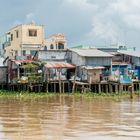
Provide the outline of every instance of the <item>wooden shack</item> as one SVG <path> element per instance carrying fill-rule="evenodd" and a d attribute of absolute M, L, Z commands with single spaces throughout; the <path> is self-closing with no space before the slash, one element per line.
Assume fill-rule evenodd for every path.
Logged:
<path fill-rule="evenodd" d="M 132 83 L 132 74 L 130 72 L 132 69 L 131 64 L 124 62 L 113 62 L 112 65 L 112 72 L 110 77 L 109 78 L 110 81 L 113 81 L 121 83 L 127 83 L 125 84 L 129 83 Z"/>
<path fill-rule="evenodd" d="M 17 83 L 27 83 L 31 82 L 32 84 L 32 82 L 37 83 L 39 82 L 39 79 L 36 79 L 42 75 L 39 73 L 39 69 L 40 71 L 41 69 L 39 66 L 38 62 L 36 62 L 32 60 L 26 60 L 22 59 L 24 60 L 9 60 L 8 63 L 8 83 L 14 83 L 12 84 Z M 40 80 L 42 78 L 41 76 Z"/>
<path fill-rule="evenodd" d="M 59 86 L 59 91 L 60 93 L 65 91 L 65 86 L 66 84 L 69 85 L 69 80 L 74 73 L 75 66 L 66 62 L 57 62 L 49 61 L 51 62 L 47 62 L 44 66 L 44 81 L 46 84 L 46 89 L 48 93 L 49 89 L 49 84 L 53 89 L 54 90 L 50 89 L 51 93 L 52 91 L 55 92 L 57 91 L 57 85 L 59 85 L 58 88 Z"/>
<path fill-rule="evenodd" d="M 132 83 L 133 80 L 138 80 L 139 78 L 137 77 L 140 77 L 139 73 L 140 59 L 139 60 L 140 55 L 135 51 L 121 50 L 115 53 L 114 54 L 112 61 L 112 74 L 110 78 L 108 78 L 112 81 L 116 81 L 122 83 Z"/>
<path fill-rule="evenodd" d="M 140 80 L 140 55 L 139 51 L 134 50 L 128 51 L 130 50 L 123 50 L 118 52 L 122 55 L 123 55 L 124 61 L 127 61 L 131 64 L 132 70 L 137 70 L 137 77 L 138 75 L 137 79 Z"/>
<path fill-rule="evenodd" d="M 107 53 L 94 48 L 82 49 L 74 49 L 76 48 L 68 50 L 70 51 L 69 58 L 70 56 L 71 63 L 77 66 L 77 75 L 80 79 L 82 82 L 83 78 L 82 80 L 83 72 L 83 68 L 82 70 L 83 66 L 84 66 L 88 68 L 89 67 L 93 67 L 92 71 L 97 73 L 98 70 L 98 76 L 97 81 L 99 81 L 99 75 L 103 74 L 102 75 L 102 78 L 107 80 L 107 78 L 111 72 L 112 70 L 112 55 L 111 55 Z M 104 67 L 104 70 L 103 68 L 101 73 L 101 69 L 95 69 L 98 67 Z M 89 71 L 91 71 L 90 69 Z M 92 79 L 94 79 L 93 77 Z"/>
<path fill-rule="evenodd" d="M 103 71 L 104 67 L 99 67 L 87 66 L 83 66 L 82 69 L 83 69 L 82 80 L 82 81 L 86 81 L 91 84 L 98 83 L 102 80 L 102 69 Z"/>

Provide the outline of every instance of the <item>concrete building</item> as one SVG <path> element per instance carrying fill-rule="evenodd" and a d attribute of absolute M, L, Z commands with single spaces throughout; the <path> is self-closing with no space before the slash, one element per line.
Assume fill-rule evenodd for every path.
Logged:
<path fill-rule="evenodd" d="M 59 34 L 55 34 L 46 39 L 45 38 L 44 47 L 43 46 L 42 50 L 66 50 L 67 48 L 67 42 L 65 37 L 64 34 L 60 33 Z"/>
<path fill-rule="evenodd" d="M 67 42 L 65 37 L 64 34 L 61 33 L 55 34 L 45 39 L 45 37 L 44 26 L 40 25 L 36 25 L 36 24 L 32 22 L 31 24 L 22 24 L 17 26 L 13 28 L 3 35 L 0 39 L 0 51 L 1 55 L 5 57 L 9 56 L 9 58 L 16 59 L 23 59 L 28 57 L 26 56 L 30 56 L 30 57 L 35 55 L 36 51 L 43 50 L 41 51 L 56 50 L 62 50 L 62 51 L 67 49 Z"/>
<path fill-rule="evenodd" d="M 42 61 L 64 61 L 62 62 L 67 61 L 68 57 L 68 50 L 50 50 L 44 51 L 46 50 L 40 50 L 38 54 L 38 59 Z"/>
<path fill-rule="evenodd" d="M 9 56 L 11 58 L 19 57 L 23 58 L 29 56 L 33 56 L 37 50 L 39 50 L 43 45 L 45 37 L 44 34 L 44 27 L 41 25 L 37 25 L 34 23 L 30 23 L 32 24 L 22 24 L 15 27 L 10 30 L 5 35 L 9 37 L 7 41 L 4 43 L 2 44 L 6 44 L 6 42 L 8 42 L 7 45 L 5 45 L 3 49 L 4 49 L 4 55 L 5 57 Z"/>
<path fill-rule="evenodd" d="M 10 46 L 10 35 L 6 33 L 5 35 L 4 33 L 4 35 L 0 37 L 0 56 L 3 57 L 4 57 L 5 52 L 5 48 L 9 46 Z"/>

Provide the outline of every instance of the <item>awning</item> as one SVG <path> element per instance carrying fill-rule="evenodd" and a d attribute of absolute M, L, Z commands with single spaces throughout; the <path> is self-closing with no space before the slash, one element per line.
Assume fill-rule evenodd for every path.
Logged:
<path fill-rule="evenodd" d="M 65 68 L 70 69 L 75 68 L 75 66 L 66 62 L 47 62 L 47 64 L 45 64 L 46 69 L 47 68 L 51 68 L 60 69 Z"/>
<path fill-rule="evenodd" d="M 34 60 L 27 59 L 23 59 L 21 60 L 12 60 L 12 63 L 13 61 L 16 65 L 20 65 L 22 63 L 32 63 L 33 61 Z"/>
<path fill-rule="evenodd" d="M 115 65 L 126 66 L 130 64 L 131 63 L 123 62 L 112 62 L 112 65 L 115 66 Z"/>

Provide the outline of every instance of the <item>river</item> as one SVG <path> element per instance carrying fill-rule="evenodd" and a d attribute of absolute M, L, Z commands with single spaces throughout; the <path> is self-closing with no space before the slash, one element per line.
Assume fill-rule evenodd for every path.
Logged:
<path fill-rule="evenodd" d="M 109 98 L 90 98 L 82 96 L 73 96 L 61 96 L 39 97 L 34 97 L 30 96 L 25 98 L 20 96 L 6 97 L 0 97 L 0 140 L 95 140 L 140 140 L 140 132 L 139 134 L 140 126 L 140 102 L 138 97 L 132 100 L 128 99 L 117 99 L 117 100 Z"/>

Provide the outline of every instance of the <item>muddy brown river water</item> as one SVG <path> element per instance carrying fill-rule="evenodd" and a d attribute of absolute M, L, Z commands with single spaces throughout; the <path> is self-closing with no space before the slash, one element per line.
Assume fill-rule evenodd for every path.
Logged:
<path fill-rule="evenodd" d="M 0 97 L 0 140 L 140 140 L 140 101 L 138 97 L 132 100 L 126 99 L 117 100 L 106 98 L 89 98 L 82 96 L 83 97 L 67 96 L 60 96 L 44 97 L 40 98 L 36 97 L 29 97 L 23 98 L 19 97 Z"/>

